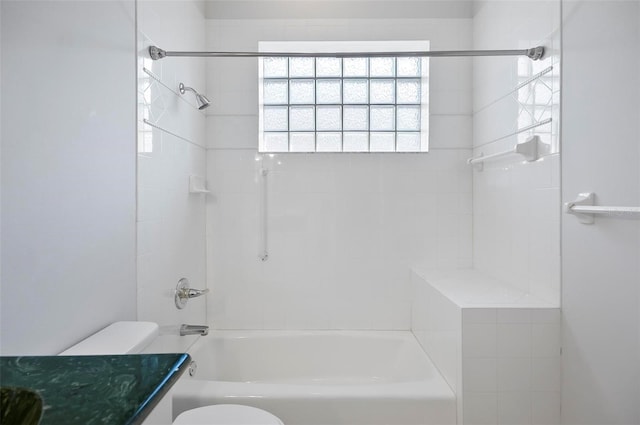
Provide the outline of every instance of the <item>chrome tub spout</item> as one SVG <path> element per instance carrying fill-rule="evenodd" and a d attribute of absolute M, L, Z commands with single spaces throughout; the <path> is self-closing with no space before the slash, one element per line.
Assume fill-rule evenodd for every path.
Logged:
<path fill-rule="evenodd" d="M 201 335 L 203 336 L 208 335 L 209 330 L 209 326 L 205 325 L 194 325 L 182 324 L 180 328 L 180 336 L 193 335 Z"/>

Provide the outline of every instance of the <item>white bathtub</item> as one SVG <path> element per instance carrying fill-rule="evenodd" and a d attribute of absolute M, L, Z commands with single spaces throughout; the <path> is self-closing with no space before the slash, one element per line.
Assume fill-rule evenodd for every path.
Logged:
<path fill-rule="evenodd" d="M 456 424 L 455 396 L 410 332 L 346 331 L 212 331 L 209 336 L 200 338 L 189 351 L 198 366 L 194 377 L 180 381 L 175 387 L 173 408 L 176 415 L 187 409 L 218 403 L 233 403 L 249 405 L 265 409 L 280 417 L 286 425 L 361 425 Z"/>

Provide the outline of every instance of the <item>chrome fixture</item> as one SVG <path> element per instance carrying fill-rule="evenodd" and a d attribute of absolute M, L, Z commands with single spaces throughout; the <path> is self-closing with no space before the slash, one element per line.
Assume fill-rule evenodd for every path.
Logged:
<path fill-rule="evenodd" d="M 209 329 L 208 325 L 194 325 L 182 324 L 180 328 L 180 336 L 193 335 L 199 335 L 203 336 L 208 335 Z"/>
<path fill-rule="evenodd" d="M 167 51 L 155 46 L 151 46 L 148 48 L 151 59 L 156 60 L 171 56 L 176 57 L 332 57 L 339 58 L 362 57 L 455 57 L 478 56 L 526 56 L 532 60 L 540 60 L 544 55 L 546 49 L 542 46 L 537 46 L 532 48 L 516 50 L 473 50 L 451 51 L 421 51 L 387 52 L 340 52 L 322 53 L 300 52 L 227 52 Z"/>
<path fill-rule="evenodd" d="M 210 103 L 209 99 L 205 96 L 200 94 L 194 89 L 190 87 L 187 87 L 182 83 L 179 84 L 179 89 L 180 93 L 184 95 L 186 91 L 191 91 L 195 94 L 198 107 L 199 110 L 202 110 L 206 108 L 210 105 Z"/>
<path fill-rule="evenodd" d="M 190 288 L 190 284 L 187 278 L 181 278 L 178 283 L 175 290 L 174 298 L 175 304 L 178 309 L 183 309 L 186 305 L 188 300 L 191 298 L 199 297 L 210 292 L 208 288 L 203 290 L 195 289 Z"/>
<path fill-rule="evenodd" d="M 190 376 L 195 376 L 195 375 L 197 372 L 197 365 L 196 361 L 192 361 L 189 365 L 188 372 Z"/>

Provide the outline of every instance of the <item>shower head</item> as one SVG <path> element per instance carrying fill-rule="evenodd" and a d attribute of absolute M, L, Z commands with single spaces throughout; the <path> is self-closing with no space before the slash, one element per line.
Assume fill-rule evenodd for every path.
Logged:
<path fill-rule="evenodd" d="M 190 87 L 186 87 L 183 83 L 179 83 L 179 90 L 181 94 L 183 94 L 187 91 L 191 91 L 195 94 L 197 105 L 199 110 L 202 110 L 210 106 L 210 102 L 208 98 L 205 96 L 200 94 L 194 89 Z"/>
<path fill-rule="evenodd" d="M 198 106 L 198 109 L 202 110 L 210 106 L 210 102 L 209 100 L 206 96 L 196 93 L 196 98 Z"/>

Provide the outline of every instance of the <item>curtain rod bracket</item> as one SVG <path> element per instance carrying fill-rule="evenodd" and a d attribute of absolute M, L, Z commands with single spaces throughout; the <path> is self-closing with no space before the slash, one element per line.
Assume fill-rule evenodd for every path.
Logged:
<path fill-rule="evenodd" d="M 149 52 L 151 59 L 156 60 L 162 59 L 162 58 L 166 57 L 166 51 L 157 47 L 158 46 L 150 46 L 149 48 Z"/>
<path fill-rule="evenodd" d="M 544 56 L 545 50 L 546 49 L 542 46 L 538 46 L 533 48 L 528 49 L 527 54 L 527 55 L 530 59 L 535 61 L 540 59 Z"/>

